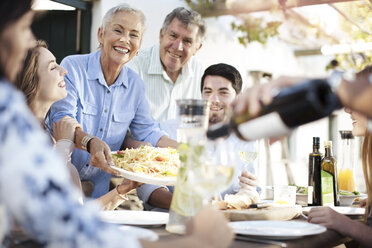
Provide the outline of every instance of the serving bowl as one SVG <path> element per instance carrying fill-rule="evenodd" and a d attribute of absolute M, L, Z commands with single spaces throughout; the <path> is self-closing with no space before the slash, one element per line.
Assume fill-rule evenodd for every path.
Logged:
<path fill-rule="evenodd" d="M 348 206 L 352 205 L 355 199 L 359 197 L 361 197 L 361 195 L 338 195 L 340 202 L 340 206 Z"/>

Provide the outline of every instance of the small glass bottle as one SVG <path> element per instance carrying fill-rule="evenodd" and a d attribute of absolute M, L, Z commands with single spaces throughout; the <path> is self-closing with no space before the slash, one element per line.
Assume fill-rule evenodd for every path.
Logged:
<path fill-rule="evenodd" d="M 332 141 L 325 141 L 324 143 L 325 151 L 325 155 L 322 161 L 321 168 L 321 178 L 322 200 L 322 206 L 339 206 L 338 192 L 337 167 L 337 162 L 332 152 Z"/>
<path fill-rule="evenodd" d="M 319 151 L 320 145 L 320 141 L 319 137 L 313 137 L 313 152 L 309 154 L 309 171 L 308 184 L 310 188 L 311 186 L 313 190 L 312 195 L 312 201 L 313 202 L 308 205 L 315 206 L 321 206 L 322 202 L 321 195 L 321 169 L 322 157 Z"/>
<path fill-rule="evenodd" d="M 339 171 L 338 182 L 339 190 L 342 190 L 352 192 L 356 190 L 354 167 L 354 136 L 352 135 L 352 131 L 340 131 L 342 147 L 342 152 L 339 158 Z"/>

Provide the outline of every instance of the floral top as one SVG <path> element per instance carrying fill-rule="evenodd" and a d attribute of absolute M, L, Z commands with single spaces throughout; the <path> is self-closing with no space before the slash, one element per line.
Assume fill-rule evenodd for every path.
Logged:
<path fill-rule="evenodd" d="M 47 247 L 140 247 L 138 240 L 130 235 L 126 235 L 114 226 L 101 222 L 98 216 L 99 206 L 92 202 L 88 203 L 83 206 L 77 201 L 79 192 L 70 182 L 69 174 L 66 166 L 58 154 L 52 149 L 49 138 L 44 132 L 26 105 L 23 95 L 5 80 L 0 80 L 0 205 L 4 206 L 9 223 L 4 223 L 4 219 L 0 220 L 0 226 L 8 226 L 12 218 L 19 226 L 34 238 Z"/>

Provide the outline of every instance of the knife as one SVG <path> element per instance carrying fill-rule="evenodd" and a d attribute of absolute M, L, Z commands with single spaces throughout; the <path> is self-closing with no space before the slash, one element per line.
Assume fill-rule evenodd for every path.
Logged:
<path fill-rule="evenodd" d="M 255 203 L 250 205 L 249 208 L 257 208 L 257 209 L 269 207 L 270 205 L 269 203 L 265 202 L 261 202 L 259 203 Z"/>

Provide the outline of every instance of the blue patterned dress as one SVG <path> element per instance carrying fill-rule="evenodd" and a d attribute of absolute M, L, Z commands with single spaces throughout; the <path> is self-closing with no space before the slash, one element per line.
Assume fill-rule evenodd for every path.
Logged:
<path fill-rule="evenodd" d="M 79 191 L 71 184 L 68 171 L 59 155 L 52 149 L 49 138 L 44 132 L 26 105 L 23 95 L 5 80 L 0 80 L 0 203 L 5 209 L 7 220 L 0 219 L 0 227 L 10 226 L 9 223 L 13 220 L 27 233 L 46 247 L 141 247 L 137 239 L 120 231 L 114 226 L 101 222 L 98 217 L 99 206 L 92 202 L 82 206 L 78 201 Z M 6 231 L 9 233 L 9 227 Z"/>

